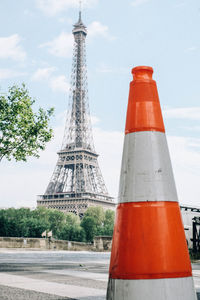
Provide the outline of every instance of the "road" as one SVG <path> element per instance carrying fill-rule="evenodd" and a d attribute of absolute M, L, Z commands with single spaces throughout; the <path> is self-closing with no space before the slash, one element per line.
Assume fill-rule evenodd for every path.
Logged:
<path fill-rule="evenodd" d="M 0 300 L 57 300 L 65 299 L 88 300 L 105 300 L 108 275 L 108 269 L 109 265 L 110 253 L 84 252 L 56 251 L 44 251 L 16 250 L 0 249 Z M 193 264 L 195 285 L 200 291 L 200 264 Z"/>

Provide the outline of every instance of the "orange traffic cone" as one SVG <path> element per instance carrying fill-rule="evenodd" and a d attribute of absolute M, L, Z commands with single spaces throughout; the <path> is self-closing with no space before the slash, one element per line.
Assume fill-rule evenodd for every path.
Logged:
<path fill-rule="evenodd" d="M 189 256 L 180 211 L 177 195 L 168 149 L 156 83 L 152 78 L 153 71 L 151 67 L 142 66 L 132 69 L 133 80 L 130 84 L 130 89 L 125 134 L 119 191 L 119 197 L 116 215 L 110 264 L 107 294 L 107 300 L 192 300 L 196 299 Z"/>

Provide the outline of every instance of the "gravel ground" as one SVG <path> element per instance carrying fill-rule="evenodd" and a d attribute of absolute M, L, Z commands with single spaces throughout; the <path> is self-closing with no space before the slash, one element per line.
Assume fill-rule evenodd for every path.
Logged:
<path fill-rule="evenodd" d="M 63 297 L 61 297 L 54 295 L 27 290 L 17 288 L 13 288 L 1 285 L 0 286 L 0 299 L 3 300 L 45 300 L 59 300 L 68 299 L 72 300 L 71 298 Z M 75 300 L 74 298 L 73 300 Z"/>

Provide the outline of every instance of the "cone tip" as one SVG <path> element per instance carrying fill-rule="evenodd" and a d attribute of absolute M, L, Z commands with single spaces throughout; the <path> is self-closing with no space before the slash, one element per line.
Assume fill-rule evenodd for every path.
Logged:
<path fill-rule="evenodd" d="M 133 79 L 136 80 L 152 80 L 153 68 L 148 66 L 137 66 L 132 69 Z"/>

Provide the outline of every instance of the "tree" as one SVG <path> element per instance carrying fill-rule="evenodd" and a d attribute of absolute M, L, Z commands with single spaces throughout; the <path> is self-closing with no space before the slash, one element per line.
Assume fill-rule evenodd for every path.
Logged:
<path fill-rule="evenodd" d="M 65 214 L 62 212 L 58 210 L 52 209 L 48 209 L 48 213 L 50 228 L 48 229 L 52 230 L 53 234 L 53 236 L 57 236 L 62 229 L 65 223 Z"/>
<path fill-rule="evenodd" d="M 73 226 L 80 225 L 80 220 L 79 216 L 75 215 L 74 213 L 68 212 L 68 214 L 67 212 L 65 216 L 66 218 L 66 224 L 70 225 L 68 226 Z"/>
<path fill-rule="evenodd" d="M 95 221 L 96 226 L 102 226 L 104 221 L 105 216 L 104 209 L 102 207 L 98 206 L 99 207 L 89 207 L 86 211 L 84 215 L 84 217 L 93 217 Z"/>
<path fill-rule="evenodd" d="M 100 235 L 112 235 L 114 222 L 114 212 L 110 210 L 105 211 L 100 207 L 92 207 L 88 208 L 82 220 L 76 215 L 72 213 L 66 213 L 56 210 L 43 207 L 38 207 L 37 209 L 33 210 L 26 208 L 15 209 L 15 208 L 4 209 L 0 210 L 0 236 L 21 237 L 36 237 L 40 239 L 42 232 L 52 230 L 54 239 L 55 238 L 72 241 L 85 241 L 92 242 L 95 236 Z"/>
<path fill-rule="evenodd" d="M 39 151 L 45 149 L 45 145 L 52 137 L 53 133 L 51 128 L 49 128 L 49 124 L 50 118 L 54 110 L 52 107 L 46 111 L 40 107 L 37 113 L 34 113 L 32 107 L 35 102 L 35 100 L 31 98 L 24 84 L 22 84 L 22 87 L 12 86 L 8 91 L 8 95 L 0 95 L 0 162 L 5 157 L 8 161 L 13 158 L 17 161 L 26 161 L 28 156 L 39 157 Z"/>
<path fill-rule="evenodd" d="M 67 213 L 66 216 L 66 222 L 64 226 L 62 228 L 57 236 L 58 236 L 58 238 L 71 241 L 80 241 L 80 242 L 85 240 L 85 233 L 84 229 L 80 226 L 80 217 L 72 213 Z"/>
<path fill-rule="evenodd" d="M 86 211 L 82 220 L 81 225 L 85 231 L 87 241 L 92 242 L 94 238 L 94 236 L 99 235 L 101 235 L 103 231 L 103 227 L 105 215 L 104 211 L 102 207 L 89 207 Z"/>
<path fill-rule="evenodd" d="M 83 228 L 85 232 L 86 237 L 86 241 L 91 242 L 93 241 L 95 235 L 96 237 L 97 233 L 97 228 L 94 217 L 90 216 L 85 216 L 87 217 L 84 217 L 81 223 L 81 225 Z"/>
<path fill-rule="evenodd" d="M 105 215 L 104 223 L 103 232 L 104 235 L 112 236 L 113 235 L 114 223 L 115 212 L 111 210 L 106 210 Z"/>
<path fill-rule="evenodd" d="M 4 210 L 0 210 L 0 236 L 4 237 L 5 235 L 6 237 L 6 234 L 7 220 L 5 216 L 5 212 Z"/>

